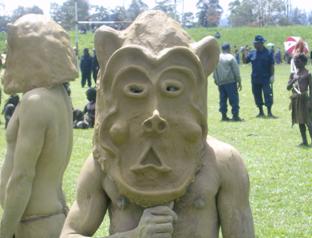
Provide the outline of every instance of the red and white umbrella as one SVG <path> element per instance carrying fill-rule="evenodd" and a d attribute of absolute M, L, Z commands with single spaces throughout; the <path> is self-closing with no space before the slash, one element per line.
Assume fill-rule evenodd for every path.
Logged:
<path fill-rule="evenodd" d="M 297 44 L 301 39 L 302 41 L 302 38 L 295 36 L 289 36 L 291 37 L 287 37 L 286 42 L 285 40 L 284 45 L 285 51 L 286 51 L 290 54 L 292 54 L 297 45 Z M 307 42 L 302 42 L 304 43 L 302 51 L 303 51 L 303 53 L 307 54 L 309 52 L 309 48 Z"/>

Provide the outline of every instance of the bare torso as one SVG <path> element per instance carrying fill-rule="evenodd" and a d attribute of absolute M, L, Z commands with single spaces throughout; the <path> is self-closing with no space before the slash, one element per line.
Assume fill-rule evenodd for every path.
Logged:
<path fill-rule="evenodd" d="M 113 180 L 103 172 L 101 163 L 89 156 L 83 167 L 78 182 L 77 199 L 71 208 L 66 220 L 60 238 L 79 238 L 92 237 L 103 220 L 104 215 L 108 212 L 110 219 L 109 238 L 136 238 L 159 237 L 162 233 L 164 237 L 177 238 L 218 238 L 221 226 L 223 238 L 253 238 L 254 236 L 252 216 L 248 200 L 249 190 L 248 176 L 243 163 L 237 151 L 232 147 L 213 138 L 208 138 L 204 153 L 202 166 L 196 175 L 194 181 L 188 188 L 185 194 L 174 201 L 149 208 L 144 208 L 129 200 L 120 194 Z"/>
<path fill-rule="evenodd" d="M 43 143 L 36 162 L 35 175 L 32 184 L 32 188 L 31 195 L 26 208 L 23 214 L 22 220 L 26 220 L 33 217 L 47 216 L 64 212 L 66 204 L 62 190 L 62 179 L 64 171 L 68 163 L 71 152 L 72 144 L 72 111 L 71 102 L 62 85 L 48 89 L 44 88 L 38 88 L 30 91 L 24 95 L 22 100 L 32 99 L 35 105 L 38 104 L 37 110 L 35 110 L 36 114 L 32 115 L 34 121 L 43 115 L 47 116 L 48 120 L 45 128 L 37 128 L 37 132 L 44 130 Z M 19 141 L 19 133 L 21 120 L 24 120 L 25 116 L 21 112 L 22 103 L 17 108 L 9 124 L 6 135 L 7 143 L 7 152 L 1 175 L 1 205 L 4 206 L 5 193 L 7 185 L 12 175 L 13 165 L 15 158 L 16 146 Z"/>

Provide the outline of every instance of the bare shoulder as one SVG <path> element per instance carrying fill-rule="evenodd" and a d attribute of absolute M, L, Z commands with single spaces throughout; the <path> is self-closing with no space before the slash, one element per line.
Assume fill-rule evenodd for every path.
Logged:
<path fill-rule="evenodd" d="M 33 89 L 27 92 L 23 95 L 22 100 L 25 103 L 30 104 L 34 104 L 43 105 L 47 103 L 53 103 L 54 100 L 59 98 L 60 94 L 64 94 L 65 92 L 62 85 L 51 88 L 44 88 L 42 87 Z"/>
<path fill-rule="evenodd" d="M 104 175 L 104 173 L 101 168 L 98 162 L 94 158 L 92 154 L 86 159 L 86 160 L 80 172 L 80 174 L 78 180 L 78 188 L 81 192 L 82 191 L 98 189 L 102 190 L 102 179 Z"/>
<path fill-rule="evenodd" d="M 40 110 L 45 109 L 47 105 L 50 101 L 49 99 L 50 97 L 47 89 L 43 88 L 35 88 L 37 89 L 33 89 L 25 93 L 22 97 L 20 103 L 22 109 L 20 110 L 27 109 L 25 112 L 34 110 L 36 111 L 37 109 L 35 108 L 40 108 Z"/>
<path fill-rule="evenodd" d="M 218 171 L 222 181 L 225 182 L 230 182 L 234 180 L 240 179 L 249 181 L 248 180 L 248 176 L 247 171 L 245 167 L 245 165 L 241 157 L 239 152 L 232 146 L 228 144 L 218 140 L 217 139 L 210 136 L 208 136 L 207 139 L 207 143 L 210 148 L 211 148 L 215 155 Z"/>
<path fill-rule="evenodd" d="M 91 153 L 85 161 L 82 167 L 80 174 L 80 176 L 84 177 L 84 176 L 88 177 L 92 176 L 90 177 L 101 175 L 103 173 L 99 164 L 94 158 L 92 154 Z"/>
<path fill-rule="evenodd" d="M 20 102 L 20 109 L 22 117 L 27 117 L 27 115 L 37 120 L 43 119 L 48 122 L 48 119 L 57 117 L 59 111 L 64 110 L 68 107 L 67 102 L 63 99 L 65 99 L 66 94 L 61 85 L 53 88 L 36 88 L 29 91 L 24 94 Z M 34 115 L 39 115 L 41 116 L 34 117 Z"/>

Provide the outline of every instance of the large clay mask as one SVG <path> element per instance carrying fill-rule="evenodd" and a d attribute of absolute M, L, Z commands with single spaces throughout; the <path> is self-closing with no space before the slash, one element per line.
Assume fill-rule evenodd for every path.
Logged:
<path fill-rule="evenodd" d="M 200 43 L 200 47 L 190 49 L 184 46 L 174 46 L 164 49 L 156 54 L 145 47 L 126 45 L 113 52 L 106 65 L 105 72 L 101 72 L 101 78 L 98 92 L 97 107 L 98 113 L 95 137 L 95 156 L 101 164 L 105 172 L 115 183 L 120 193 L 139 205 L 146 206 L 152 206 L 165 203 L 181 197 L 186 191 L 188 186 L 194 179 L 196 172 L 201 164 L 201 154 L 203 150 L 206 136 L 206 71 L 202 67 L 200 57 L 193 52 L 197 49 L 207 49 Z M 207 45 L 217 53 L 217 48 L 214 41 L 210 39 Z M 106 40 L 113 34 L 109 29 Z M 121 41 L 116 38 L 115 43 Z"/>

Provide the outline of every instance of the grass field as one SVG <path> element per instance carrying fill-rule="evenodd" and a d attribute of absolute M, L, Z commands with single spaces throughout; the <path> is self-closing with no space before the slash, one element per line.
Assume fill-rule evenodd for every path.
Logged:
<path fill-rule="evenodd" d="M 240 94 L 241 117 L 246 120 L 242 122 L 221 122 L 218 110 L 218 95 L 217 88 L 210 77 L 208 88 L 208 116 L 209 134 L 234 146 L 240 151 L 249 172 L 251 186 L 250 191 L 250 200 L 253 213 L 256 232 L 258 238 L 312 238 L 312 148 L 304 148 L 296 146 L 300 143 L 300 137 L 298 127 L 291 127 L 289 106 L 289 94 L 286 90 L 286 84 L 288 79 L 289 65 L 276 65 L 276 81 L 274 85 L 274 99 L 273 112 L 279 119 L 259 119 L 255 117 L 258 112 L 254 104 L 250 84 L 250 65 L 241 65 L 241 69 L 243 89 Z M 91 151 L 93 130 L 74 130 L 74 146 L 71 160 L 64 177 L 64 188 L 69 206 L 75 198 L 75 185 L 81 166 Z M 79 79 L 71 84 L 73 104 L 75 108 L 82 108 L 86 102 L 84 91 L 80 86 Z M 0 161 L 2 162 L 5 152 L 5 131 L 2 123 L 0 127 Z M 96 235 L 104 237 L 107 233 L 107 220 Z M 237 41 L 239 37 L 251 42 L 254 36 L 255 31 L 246 36 L 235 35 Z M 191 34 L 196 39 L 208 34 L 199 29 Z M 82 41 L 85 46 L 92 47 L 92 40 L 87 38 Z M 225 37 L 229 29 L 225 29 L 220 33 Z M 227 36 L 234 36 L 235 29 L 232 29 L 232 33 Z"/>

